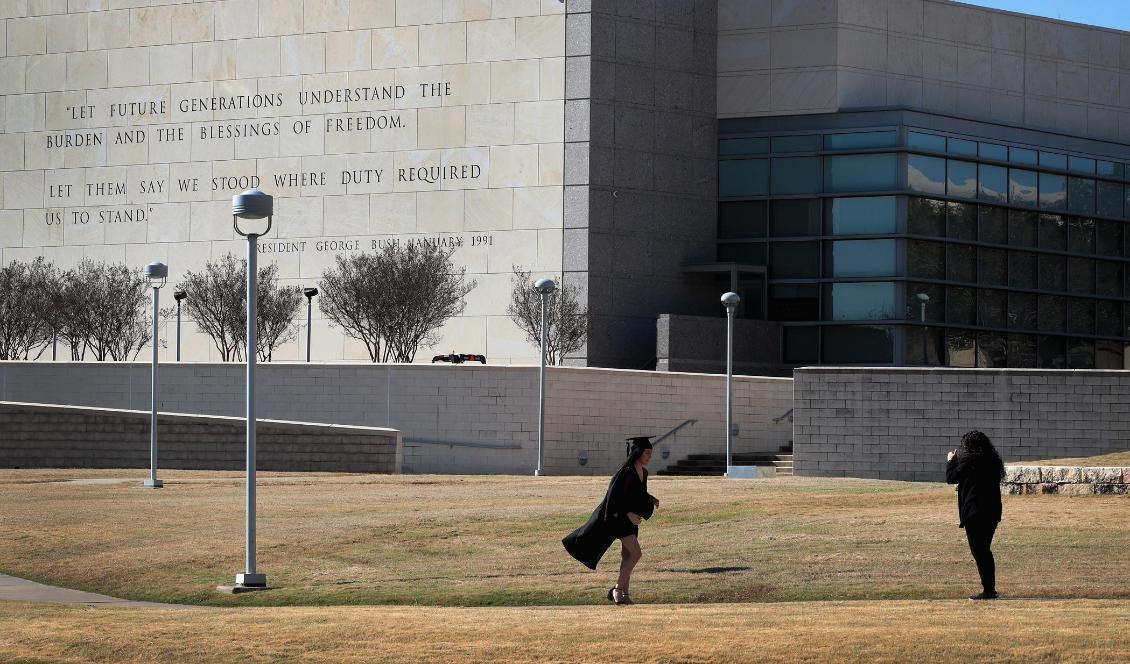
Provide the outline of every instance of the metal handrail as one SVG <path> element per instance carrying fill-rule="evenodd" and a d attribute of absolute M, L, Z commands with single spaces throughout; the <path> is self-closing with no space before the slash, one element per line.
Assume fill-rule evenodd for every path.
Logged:
<path fill-rule="evenodd" d="M 499 444 L 468 442 L 460 441 L 451 441 L 420 439 L 404 439 L 403 444 L 432 445 L 442 445 L 454 447 L 462 447 L 486 449 L 522 449 L 522 445 L 515 443 L 503 443 Z"/>
<path fill-rule="evenodd" d="M 687 419 L 669 431 L 659 436 L 654 440 L 653 445 L 657 444 L 686 426 L 695 424 L 699 420 L 695 419 Z"/>
<path fill-rule="evenodd" d="M 786 418 L 788 418 L 791 423 L 792 421 L 792 415 L 794 409 L 790 408 L 787 412 L 780 416 L 772 419 L 772 423 L 778 423 Z"/>

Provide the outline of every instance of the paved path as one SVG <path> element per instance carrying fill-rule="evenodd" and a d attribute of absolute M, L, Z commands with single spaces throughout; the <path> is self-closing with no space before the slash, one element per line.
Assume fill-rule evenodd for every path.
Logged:
<path fill-rule="evenodd" d="M 47 585 L 0 573 L 0 601 L 18 601 L 42 603 L 84 605 L 94 607 L 142 607 L 165 608 L 209 608 L 205 607 L 125 600 L 98 594 Z"/>

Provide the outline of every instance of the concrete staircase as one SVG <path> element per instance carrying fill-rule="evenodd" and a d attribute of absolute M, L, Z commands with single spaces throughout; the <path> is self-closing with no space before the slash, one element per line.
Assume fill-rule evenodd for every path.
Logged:
<path fill-rule="evenodd" d="M 721 454 L 692 454 L 656 474 L 659 475 L 696 477 L 721 476 L 725 474 L 726 466 L 725 453 Z M 772 466 L 776 468 L 776 475 L 793 475 L 793 458 L 791 444 L 781 448 L 779 453 L 774 455 L 756 454 L 736 454 L 732 456 L 732 463 L 736 466 Z"/>

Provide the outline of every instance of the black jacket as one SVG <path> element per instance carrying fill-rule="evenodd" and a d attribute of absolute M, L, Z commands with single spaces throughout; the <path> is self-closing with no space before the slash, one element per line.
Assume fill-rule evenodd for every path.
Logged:
<path fill-rule="evenodd" d="M 593 512 L 587 522 L 562 540 L 562 544 L 573 557 L 591 569 L 595 570 L 599 560 L 616 539 L 638 533 L 638 527 L 631 523 L 627 516 L 630 511 L 645 519 L 651 518 L 654 508 L 652 497 L 647 491 L 647 470 L 642 481 L 632 465 L 619 470 L 610 481 L 605 497 Z"/>
<path fill-rule="evenodd" d="M 958 484 L 958 509 L 961 528 L 971 521 L 996 524 L 1002 519 L 1001 485 L 1001 462 L 992 456 L 984 455 L 975 455 L 959 452 L 955 457 L 947 462 L 946 473 L 946 481 L 950 484 Z"/>

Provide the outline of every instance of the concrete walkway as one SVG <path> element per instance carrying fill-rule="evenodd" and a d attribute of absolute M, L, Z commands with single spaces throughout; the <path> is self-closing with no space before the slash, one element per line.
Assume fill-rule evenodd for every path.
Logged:
<path fill-rule="evenodd" d="M 94 607 L 140 607 L 198 609 L 206 607 L 125 600 L 98 594 L 47 585 L 0 573 L 0 601 L 16 601 L 59 604 L 84 605 Z"/>

